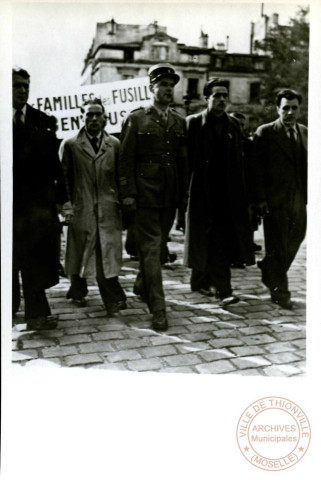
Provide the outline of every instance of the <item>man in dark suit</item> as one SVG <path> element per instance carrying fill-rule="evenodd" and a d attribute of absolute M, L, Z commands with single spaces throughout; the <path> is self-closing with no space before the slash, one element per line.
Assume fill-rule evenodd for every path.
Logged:
<path fill-rule="evenodd" d="M 136 210 L 135 217 L 136 238 L 140 265 L 140 270 L 135 283 L 134 292 L 141 295 L 148 305 L 153 317 L 152 327 L 158 332 L 168 329 L 161 269 L 161 252 L 165 251 L 168 235 L 175 218 L 176 208 L 183 203 L 187 187 L 187 161 L 185 141 L 185 120 L 169 106 L 173 101 L 173 92 L 179 78 L 170 64 L 158 64 L 149 69 L 150 89 L 154 100 L 150 107 L 138 109 L 129 114 L 124 123 L 121 134 L 121 144 L 119 164 L 120 193 L 125 210 Z"/>
<path fill-rule="evenodd" d="M 19 309 L 20 301 L 19 271 L 21 273 L 25 307 L 25 317 L 28 329 L 35 330 L 51 329 L 57 327 L 57 320 L 51 316 L 51 310 L 44 290 L 59 282 L 58 271 L 59 262 L 57 245 L 59 226 L 57 207 L 67 201 L 67 196 L 64 184 L 62 170 L 58 155 L 56 138 L 50 121 L 47 115 L 33 108 L 27 104 L 29 93 L 30 76 L 26 70 L 18 68 L 12 70 L 13 112 L 13 283 L 12 288 L 13 314 Z"/>
<path fill-rule="evenodd" d="M 248 216 L 244 166 L 242 154 L 242 139 L 238 122 L 225 113 L 228 95 L 227 84 L 223 79 L 209 79 L 204 88 L 204 96 L 209 107 L 201 113 L 187 117 L 188 131 L 188 152 L 191 180 L 186 230 L 185 261 L 192 269 L 191 284 L 192 290 L 210 296 L 218 297 L 222 306 L 238 302 L 239 298 L 232 294 L 230 266 L 234 258 L 241 258 L 248 265 L 254 264 L 254 257 Z"/>
<path fill-rule="evenodd" d="M 291 295 L 288 286 L 287 273 L 305 236 L 306 226 L 307 178 L 307 127 L 296 122 L 300 114 L 301 95 L 294 90 L 284 89 L 277 94 L 277 110 L 279 117 L 276 121 L 261 126 L 257 129 L 254 140 L 254 151 L 252 168 L 254 173 L 253 191 L 258 213 L 264 217 L 265 251 L 265 258 L 257 264 L 262 271 L 262 281 L 270 289 L 272 301 L 284 308 L 292 309 Z"/>

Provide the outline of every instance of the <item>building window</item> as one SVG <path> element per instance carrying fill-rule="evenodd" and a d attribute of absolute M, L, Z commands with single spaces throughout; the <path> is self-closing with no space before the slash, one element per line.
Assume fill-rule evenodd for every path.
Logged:
<path fill-rule="evenodd" d="M 167 61 L 169 58 L 169 47 L 164 45 L 159 45 L 155 46 L 156 45 L 152 46 L 151 55 L 151 56 L 153 60 L 163 61 Z"/>
<path fill-rule="evenodd" d="M 195 78 L 188 78 L 187 93 L 190 97 L 192 99 L 198 99 L 199 97 L 198 91 L 199 79 Z"/>
<path fill-rule="evenodd" d="M 134 52 L 131 50 L 125 50 L 124 53 L 124 61 L 127 63 L 133 62 L 134 58 Z"/>
<path fill-rule="evenodd" d="M 123 74 L 122 77 L 123 80 L 131 79 L 134 78 L 134 75 L 130 74 Z"/>
<path fill-rule="evenodd" d="M 220 58 L 216 58 L 215 67 L 218 68 L 222 68 L 222 59 Z"/>
<path fill-rule="evenodd" d="M 258 82 L 254 82 L 250 84 L 250 102 L 255 102 L 259 100 L 260 94 L 260 83 Z"/>

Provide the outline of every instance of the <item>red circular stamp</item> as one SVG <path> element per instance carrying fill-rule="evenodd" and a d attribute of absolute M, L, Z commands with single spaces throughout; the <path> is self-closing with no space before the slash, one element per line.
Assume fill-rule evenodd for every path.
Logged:
<path fill-rule="evenodd" d="M 240 449 L 244 457 L 253 465 L 264 470 L 274 471 L 278 471 L 286 469 L 296 464 L 305 454 L 308 448 L 310 442 L 311 434 L 310 424 L 306 415 L 300 407 L 292 401 L 285 398 L 272 396 L 260 399 L 253 403 L 245 409 L 240 418 L 237 427 L 237 441 Z"/>

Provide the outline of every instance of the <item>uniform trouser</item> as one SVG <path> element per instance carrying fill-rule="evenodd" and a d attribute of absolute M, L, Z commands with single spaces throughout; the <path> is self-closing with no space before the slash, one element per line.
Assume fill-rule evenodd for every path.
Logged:
<path fill-rule="evenodd" d="M 36 285 L 32 265 L 25 265 L 21 266 L 15 257 L 16 255 L 14 243 L 13 246 L 13 259 L 12 282 L 12 309 L 14 314 L 19 308 L 21 298 L 20 294 L 19 271 L 21 272 L 22 284 L 25 307 L 25 317 L 27 320 L 33 318 L 51 315 L 51 312 L 48 301 L 46 297 L 45 290 Z"/>
<path fill-rule="evenodd" d="M 270 212 L 264 217 L 265 256 L 261 263 L 262 275 L 262 280 L 272 291 L 277 288 L 280 296 L 286 298 L 290 298 L 290 293 L 288 287 L 288 282 L 287 273 L 294 259 L 305 236 L 307 219 L 305 202 L 300 192 L 295 192 L 289 200 L 281 205 L 276 207 L 270 207 Z"/>
<path fill-rule="evenodd" d="M 136 235 L 140 268 L 135 284 L 135 291 L 140 293 L 146 299 L 150 312 L 154 312 L 165 309 L 165 302 L 162 278 L 161 262 L 162 264 L 161 254 L 166 248 L 166 243 L 175 218 L 176 208 L 144 208 L 138 207 L 135 215 Z"/>
<path fill-rule="evenodd" d="M 231 260 L 231 237 L 232 233 L 228 222 L 219 222 L 211 228 L 208 235 L 207 254 L 207 261 L 205 270 L 201 271 L 196 268 L 192 268 L 191 287 L 193 291 L 198 290 L 201 288 L 207 289 L 212 286 L 216 288 L 218 296 L 221 298 L 225 298 L 232 294 L 230 266 Z"/>
<path fill-rule="evenodd" d="M 122 288 L 119 283 L 117 276 L 108 279 L 104 277 L 101 248 L 98 231 L 97 234 L 97 240 L 95 249 L 96 261 L 96 278 L 101 296 L 104 304 L 106 308 L 120 301 L 126 301 L 126 296 Z M 87 282 L 85 278 L 81 278 L 78 274 L 73 274 L 71 277 L 71 285 L 69 290 L 67 293 L 67 298 L 80 299 L 84 297 L 88 294 Z"/>

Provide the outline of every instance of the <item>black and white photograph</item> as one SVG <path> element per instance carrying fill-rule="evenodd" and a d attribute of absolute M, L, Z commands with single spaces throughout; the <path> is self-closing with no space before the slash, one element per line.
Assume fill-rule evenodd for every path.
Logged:
<path fill-rule="evenodd" d="M 320 153 L 319 58 L 317 21 L 321 15 L 318 3 L 202 2 L 19 2 L 4 2 L 0 14 L 7 51 L 2 53 L 1 116 L 2 321 L 3 403 L 3 480 L 53 478 L 168 479 L 213 479 L 218 473 L 243 479 L 262 478 L 267 470 L 281 471 L 285 478 L 298 479 L 313 469 L 320 472 L 316 451 L 321 443 L 317 436 L 321 421 L 316 394 L 320 279 L 319 243 L 321 182 L 318 161 Z"/>

